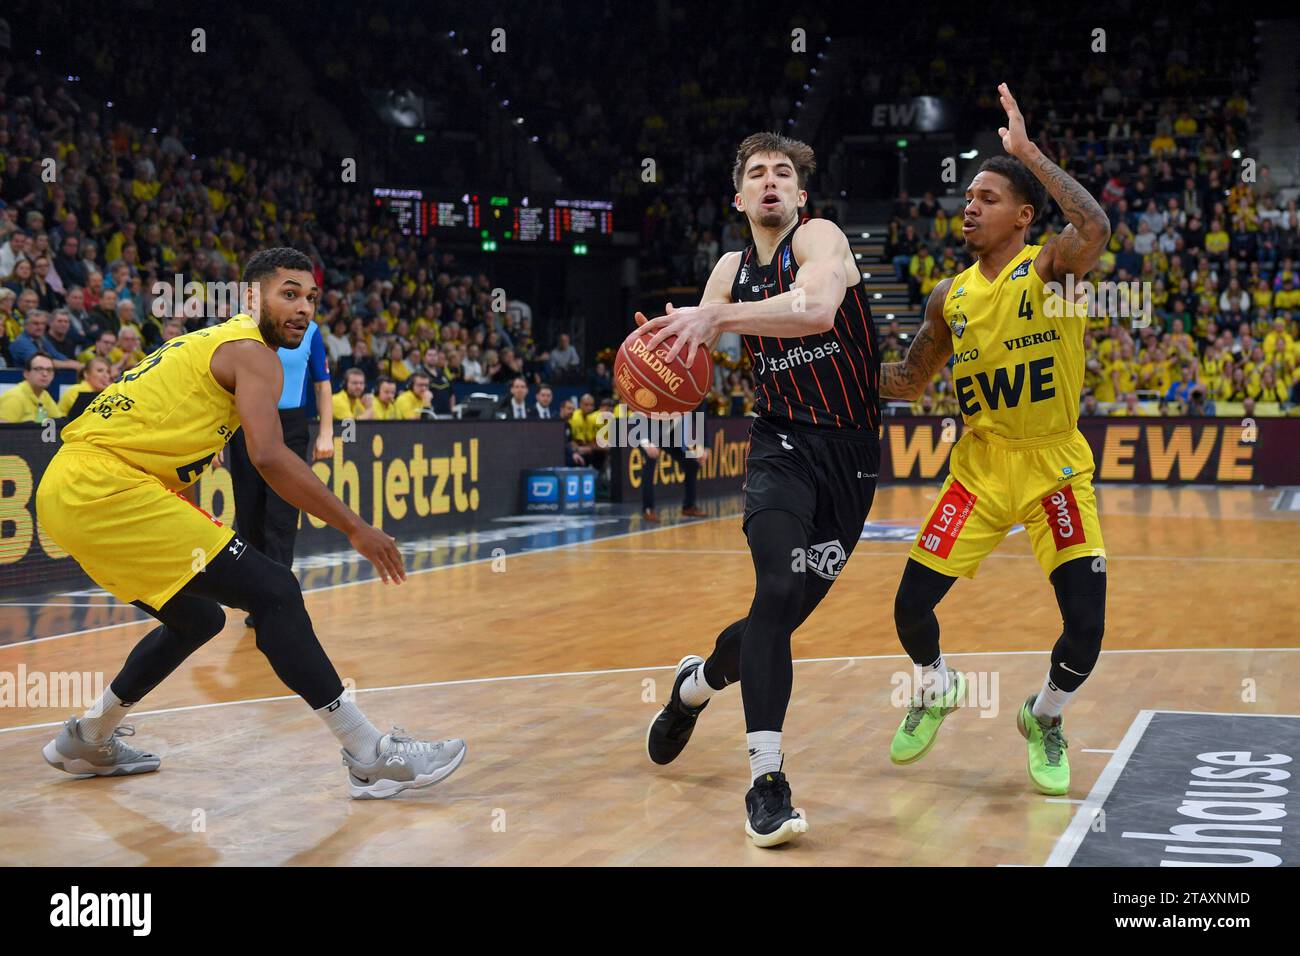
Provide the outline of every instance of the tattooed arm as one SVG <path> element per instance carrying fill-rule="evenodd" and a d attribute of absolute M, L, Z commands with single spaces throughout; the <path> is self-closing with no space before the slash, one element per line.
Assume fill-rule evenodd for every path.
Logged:
<path fill-rule="evenodd" d="M 1088 191 L 1053 162 L 1027 137 L 1023 117 L 1006 83 L 999 86 L 1001 104 L 1007 113 L 1008 126 L 999 129 L 1004 148 L 1027 166 L 1046 188 L 1070 223 L 1061 233 L 1048 242 L 1035 260 L 1036 272 L 1046 281 L 1063 281 L 1067 274 L 1073 274 L 1079 282 L 1094 268 L 1110 236 L 1110 226 L 1106 214 Z"/>
<path fill-rule="evenodd" d="M 903 362 L 882 363 L 880 377 L 880 397 L 916 401 L 922 396 L 929 383 L 953 354 L 952 338 L 943 316 L 943 308 L 952 281 L 950 277 L 941 281 L 931 292 L 922 324 L 911 344 Z"/>

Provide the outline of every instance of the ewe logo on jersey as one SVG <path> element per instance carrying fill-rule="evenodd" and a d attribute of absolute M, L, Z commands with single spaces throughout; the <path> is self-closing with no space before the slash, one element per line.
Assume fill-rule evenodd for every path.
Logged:
<path fill-rule="evenodd" d="M 797 346 L 789 350 L 783 355 L 779 355 L 769 358 L 761 351 L 757 353 L 759 377 L 765 375 L 768 371 L 775 372 L 784 371 L 796 366 L 805 365 L 837 353 L 841 351 L 840 344 L 836 339 L 810 349 L 802 346 Z"/>
<path fill-rule="evenodd" d="M 1054 357 L 1050 355 L 1045 357 L 1008 367 L 1002 366 L 993 369 L 991 377 L 988 371 L 977 372 L 974 376 L 961 376 L 954 381 L 954 388 L 963 415 L 970 416 L 984 409 L 977 396 L 976 384 L 989 410 L 1018 407 L 1028 377 L 1030 403 L 1053 399 L 1056 394 L 1053 375 Z"/>
<path fill-rule="evenodd" d="M 844 548 L 837 539 L 810 546 L 807 551 L 808 565 L 813 572 L 827 580 L 834 580 L 843 568 L 847 559 L 847 554 Z"/>

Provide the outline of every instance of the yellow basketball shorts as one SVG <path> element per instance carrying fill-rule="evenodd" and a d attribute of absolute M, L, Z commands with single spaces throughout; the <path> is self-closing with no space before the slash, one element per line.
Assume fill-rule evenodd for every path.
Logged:
<path fill-rule="evenodd" d="M 67 551 L 96 583 L 123 602 L 141 601 L 158 610 L 231 541 L 234 531 L 151 476 L 107 451 L 78 442 L 65 444 L 54 457 L 43 476 L 35 496 L 39 523 L 60 547 Z"/>
<path fill-rule="evenodd" d="M 1092 480 L 1095 459 L 1083 434 L 1076 429 L 1073 433 L 1035 447 L 1012 447 L 967 430 L 956 444 L 950 456 L 950 473 L 909 553 L 910 558 L 944 575 L 974 577 L 980 564 L 1019 522 L 1027 529 L 1037 562 L 1048 575 L 1064 562 L 1087 556 L 1104 558 L 1105 554 Z"/>

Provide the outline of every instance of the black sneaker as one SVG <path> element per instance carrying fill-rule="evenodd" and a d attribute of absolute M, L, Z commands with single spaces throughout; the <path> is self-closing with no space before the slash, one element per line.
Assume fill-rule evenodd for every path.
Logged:
<path fill-rule="evenodd" d="M 685 747 L 694 729 L 697 717 L 707 705 L 708 701 L 696 708 L 689 707 L 680 700 L 680 689 L 683 681 L 705 662 L 697 655 L 688 655 L 679 662 L 670 699 L 650 724 L 647 736 L 647 752 L 652 762 L 662 765 L 670 764 Z"/>
<path fill-rule="evenodd" d="M 791 806 L 791 790 L 786 777 L 782 772 L 764 774 L 755 780 L 746 797 L 747 819 L 746 832 L 758 847 L 773 847 L 791 840 L 809 830 L 808 822 Z"/>

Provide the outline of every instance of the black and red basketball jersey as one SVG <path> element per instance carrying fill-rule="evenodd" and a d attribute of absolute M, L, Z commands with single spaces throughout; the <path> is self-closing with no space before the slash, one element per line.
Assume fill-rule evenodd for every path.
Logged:
<path fill-rule="evenodd" d="M 812 425 L 880 431 L 879 369 L 880 365 L 876 332 L 860 271 L 855 284 L 848 288 L 837 312 L 833 327 L 824 333 L 791 338 L 744 335 L 742 339 L 753 366 L 756 378 L 755 409 L 760 416 L 781 418 Z M 760 264 L 752 242 L 745 250 L 731 290 L 732 301 L 754 301 L 791 291 L 799 265 L 792 252 L 792 240 L 798 226 L 781 240 L 769 265 Z"/>

